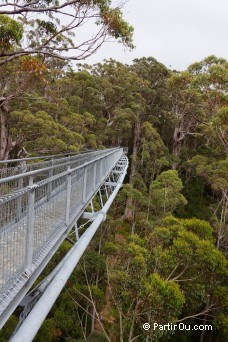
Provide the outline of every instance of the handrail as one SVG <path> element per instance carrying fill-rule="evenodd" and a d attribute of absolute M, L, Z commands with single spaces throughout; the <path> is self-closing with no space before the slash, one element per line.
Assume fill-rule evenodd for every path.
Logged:
<path fill-rule="evenodd" d="M 33 157 L 29 157 L 14 159 L 0 160 L 0 164 L 12 163 L 17 162 L 33 160 L 46 159 L 56 157 L 66 156 L 73 155 L 82 154 L 90 152 L 92 152 L 95 150 L 86 150 L 88 151 L 71 152 L 61 153 L 63 154 L 47 155 L 45 157 L 45 155 Z"/>
<path fill-rule="evenodd" d="M 10 181 L 17 180 L 22 178 L 27 177 L 38 174 L 41 172 L 53 170 L 59 167 L 59 165 L 54 165 L 49 167 L 36 170 L 23 173 L 14 176 L 10 176 L 5 178 L 0 179 L 0 184 L 2 184 L 6 183 Z M 90 161 L 79 166 L 74 170 L 76 170 L 83 167 L 83 166 L 88 165 L 93 162 L 102 158 L 102 156 L 100 157 L 98 157 Z M 65 166 L 67 166 L 71 165 L 75 163 L 75 160 L 64 163 Z M 114 148 L 110 153 L 104 154 L 107 156 L 110 154 L 111 154 L 118 150 L 118 148 Z"/>

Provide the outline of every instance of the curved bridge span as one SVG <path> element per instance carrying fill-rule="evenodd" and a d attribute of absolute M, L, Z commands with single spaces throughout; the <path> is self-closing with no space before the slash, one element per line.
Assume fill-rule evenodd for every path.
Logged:
<path fill-rule="evenodd" d="M 18 328 L 11 340 L 16 341 L 31 341 L 51 308 L 100 224 L 105 218 L 106 214 L 122 184 L 128 167 L 128 160 L 122 148 L 116 148 L 77 154 L 49 156 L 0 162 L 0 319 L 0 329 L 18 305 L 24 307 Z M 57 267 L 33 290 L 27 294 L 32 285 L 61 244 L 66 238 L 74 245 Z M 94 211 L 94 201 L 98 209 Z"/>

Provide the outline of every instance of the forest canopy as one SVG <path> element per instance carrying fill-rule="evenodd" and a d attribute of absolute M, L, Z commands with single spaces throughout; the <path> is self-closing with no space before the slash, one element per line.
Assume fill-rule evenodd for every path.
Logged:
<path fill-rule="evenodd" d="M 89 341 L 133 341 L 137 337 L 140 342 L 146 338 L 163 341 L 166 337 L 174 341 L 180 338 L 193 340 L 199 337 L 203 342 L 209 339 L 223 341 L 227 326 L 227 296 L 226 277 L 228 203 L 228 162 L 227 158 L 228 130 L 228 104 L 227 97 L 228 65 L 226 60 L 212 56 L 191 65 L 186 71 L 180 72 L 169 69 L 152 57 L 136 59 L 132 65 L 125 65 L 112 59 L 93 65 L 79 64 L 77 72 L 66 63 L 53 59 L 44 60 L 38 56 L 23 56 L 1 67 L 1 92 L 5 86 L 13 97 L 4 108 L 7 120 L 7 145 L 1 134 L 1 159 L 18 157 L 22 148 L 30 155 L 35 155 L 103 148 L 120 145 L 129 148 L 130 165 L 127 180 L 107 218 L 82 260 L 37 336 L 36 341 L 55 341 L 57 335 L 60 340 L 79 340 L 87 337 Z M 212 332 L 175 333 L 146 331 L 142 328 L 144 322 L 164 324 L 168 322 L 183 322 L 190 325 L 213 324 Z M 47 273 L 70 247 L 66 241 L 46 270 Z M 1 333 L 1 338 L 6 339 L 15 319 L 13 315 Z M 23 90 L 23 94 L 18 89 L 18 83 Z"/>

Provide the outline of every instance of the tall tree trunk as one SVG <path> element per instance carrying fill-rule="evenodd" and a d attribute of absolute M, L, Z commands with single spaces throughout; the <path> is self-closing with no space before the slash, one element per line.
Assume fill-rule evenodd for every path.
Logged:
<path fill-rule="evenodd" d="M 204 328 L 201 332 L 200 337 L 200 342 L 204 342 L 204 337 L 205 331 Z M 203 325 L 205 325 L 206 321 L 206 317 L 204 314 Z"/>
<path fill-rule="evenodd" d="M 204 328 L 201 332 L 200 337 L 200 342 L 204 342 L 205 330 Z M 204 327 L 207 321 L 207 317 L 205 314 L 203 320 L 202 325 L 203 323 Z M 208 296 L 206 307 L 207 308 L 209 307 L 210 303 L 210 296 Z"/>
<path fill-rule="evenodd" d="M 91 336 L 94 331 L 95 325 L 95 323 L 96 313 L 95 308 L 95 304 L 93 307 L 91 321 Z M 98 287 L 99 273 L 97 273 L 96 276 L 96 287 Z"/>
<path fill-rule="evenodd" d="M 179 158 L 181 145 L 180 135 L 180 131 L 179 127 L 175 127 L 173 137 L 173 144 L 172 153 L 175 157 Z M 177 169 L 178 163 L 179 162 L 175 161 L 172 164 L 172 169 L 175 170 Z"/>
<path fill-rule="evenodd" d="M 91 322 L 91 335 L 93 334 L 95 327 L 95 323 L 96 313 L 95 306 L 94 304 L 93 306 Z M 102 229 L 101 232 L 99 242 L 99 247 L 98 254 L 101 255 L 102 239 L 103 235 L 102 234 Z M 96 276 L 96 280 L 95 285 L 98 289 L 99 277 L 99 272 L 97 272 Z M 94 299 L 94 303 L 95 305 L 95 300 Z"/>
<path fill-rule="evenodd" d="M 141 123 L 140 119 L 138 119 L 135 126 L 134 133 L 133 152 L 132 157 L 131 168 L 129 184 L 133 185 L 133 181 L 136 174 L 137 158 L 139 146 L 141 131 Z M 133 199 L 132 197 L 128 197 L 126 203 L 126 209 L 125 207 L 124 217 L 131 222 L 132 222 L 134 218 L 133 209 L 132 211 L 133 203 Z"/>
<path fill-rule="evenodd" d="M 122 318 L 122 314 L 119 310 L 119 315 L 120 329 L 120 342 L 124 342 L 123 335 L 123 325 Z"/>
<path fill-rule="evenodd" d="M 8 106 L 5 102 L 4 104 L 5 99 L 4 97 L 0 97 L 0 117 L 1 129 L 0 148 L 0 160 L 4 160 L 8 159 L 10 150 L 12 146 L 12 141 L 10 137 L 9 138 L 8 121 L 8 110 L 9 112 Z"/>
<path fill-rule="evenodd" d="M 222 129 L 218 129 L 216 130 L 217 132 L 218 137 L 222 144 L 224 148 L 226 153 L 228 154 L 228 141 L 226 137 L 226 133 L 221 130 Z"/>
<path fill-rule="evenodd" d="M 130 330 L 128 338 L 128 342 L 131 342 L 133 338 L 133 336 L 135 324 L 137 313 L 138 308 L 139 304 L 139 301 L 138 298 L 136 304 L 132 319 Z"/>
<path fill-rule="evenodd" d="M 221 205 L 222 203 L 220 218 L 220 223 L 219 228 L 217 234 L 217 248 L 219 249 L 224 246 L 224 244 L 223 239 L 226 234 L 227 220 L 228 199 L 228 194 L 227 190 L 223 190 L 222 192 L 222 196 Z"/>

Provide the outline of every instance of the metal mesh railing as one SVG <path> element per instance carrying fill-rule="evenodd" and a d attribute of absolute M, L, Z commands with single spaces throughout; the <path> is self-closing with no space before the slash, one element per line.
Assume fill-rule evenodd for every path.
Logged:
<path fill-rule="evenodd" d="M 96 157 L 103 155 L 105 150 L 98 150 L 85 153 L 75 154 L 69 154 L 68 156 L 62 155 L 61 158 L 56 158 L 54 154 L 54 156 L 49 156 L 47 161 L 46 158 L 48 157 L 40 157 L 28 158 L 4 161 L 0 161 L 0 179 L 16 176 L 22 173 L 27 173 L 33 171 L 51 168 L 51 169 L 41 174 L 37 174 L 38 179 L 34 181 L 37 181 L 50 177 L 66 170 L 66 163 L 73 162 L 72 167 L 76 167 L 91 160 Z M 22 188 L 28 185 L 26 176 L 24 179 L 9 179 L 9 181 L 1 186 L 0 191 L 0 196 L 4 195 Z M 52 169 L 53 165 L 56 168 Z"/>
<path fill-rule="evenodd" d="M 0 179 L 0 187 L 5 189 L 5 194 L 0 196 L 0 314 L 1 312 L 1 305 L 6 302 L 10 292 L 15 285 L 20 281 L 21 276 L 28 277 L 41 262 L 44 257 L 51 251 L 52 247 L 59 237 L 67 228 L 72 221 L 77 219 L 80 214 L 112 169 L 122 155 L 123 150 L 119 148 L 89 153 L 82 156 L 75 156 L 70 161 L 68 157 L 63 164 L 59 164 L 56 159 L 55 164 L 47 167 L 47 163 L 42 169 L 28 171 L 20 175 L 14 175 L 4 179 Z M 16 182 L 13 189 L 12 182 Z"/>

